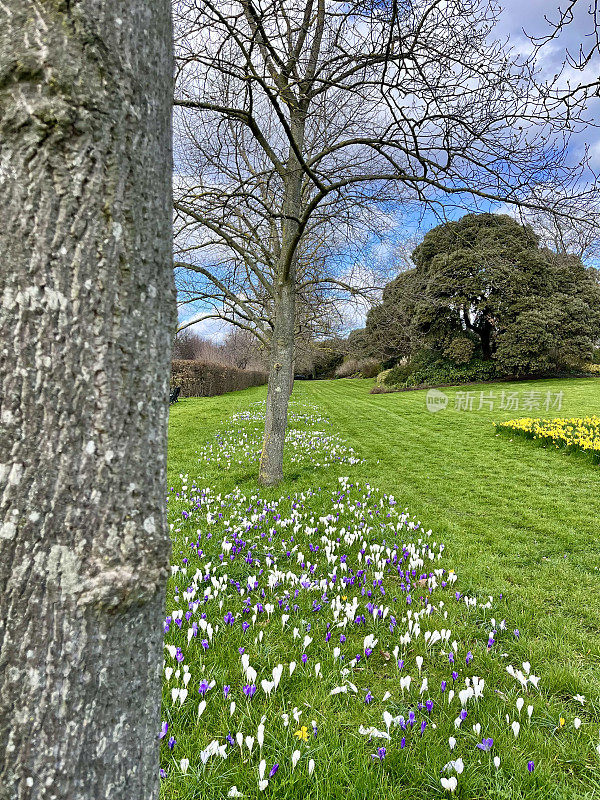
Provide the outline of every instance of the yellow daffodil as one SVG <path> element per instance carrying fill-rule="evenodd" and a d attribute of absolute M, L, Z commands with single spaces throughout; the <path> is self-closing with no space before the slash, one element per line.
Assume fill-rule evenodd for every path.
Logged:
<path fill-rule="evenodd" d="M 573 418 L 537 419 L 527 418 L 515 419 L 495 425 L 499 429 L 524 435 L 558 448 L 563 447 L 582 450 L 600 457 L 600 416 Z"/>

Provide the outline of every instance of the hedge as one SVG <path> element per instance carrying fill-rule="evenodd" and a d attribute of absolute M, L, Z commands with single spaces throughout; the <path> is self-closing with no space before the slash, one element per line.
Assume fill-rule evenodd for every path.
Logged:
<path fill-rule="evenodd" d="M 192 360 L 173 360 L 171 372 L 171 386 L 179 386 L 181 390 L 180 397 L 203 397 L 220 395 L 229 392 L 266 384 L 268 374 L 258 371 L 242 370 L 232 367 Z"/>

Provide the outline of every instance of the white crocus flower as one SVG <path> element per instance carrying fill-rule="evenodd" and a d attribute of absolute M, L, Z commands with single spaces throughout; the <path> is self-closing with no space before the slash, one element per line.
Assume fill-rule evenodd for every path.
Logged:
<path fill-rule="evenodd" d="M 519 715 L 523 707 L 525 700 L 521 697 L 519 697 L 516 702 L 516 706 L 519 713 Z"/>
<path fill-rule="evenodd" d="M 443 788 L 451 793 L 455 792 L 458 784 L 457 777 L 453 776 L 449 778 L 441 777 L 441 784 Z"/>
<path fill-rule="evenodd" d="M 275 668 L 274 666 L 272 673 L 275 690 L 277 689 L 282 677 L 283 669 L 283 664 L 278 664 Z"/>

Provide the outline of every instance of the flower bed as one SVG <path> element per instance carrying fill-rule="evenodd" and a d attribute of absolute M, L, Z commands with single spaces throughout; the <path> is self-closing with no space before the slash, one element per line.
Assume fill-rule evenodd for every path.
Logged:
<path fill-rule="evenodd" d="M 182 476 L 182 485 L 171 491 L 167 504 L 173 539 L 172 571 L 167 599 L 161 744 L 161 791 L 164 798 L 270 797 L 423 798 L 456 794 L 462 798 L 543 796 L 544 787 L 556 785 L 556 771 L 586 761 L 591 781 L 600 779 L 600 748 L 595 711 L 582 695 L 547 696 L 536 665 L 528 663 L 527 650 L 505 598 L 462 587 L 443 543 L 389 496 L 368 482 L 358 486 L 348 475 L 302 492 L 247 494 L 238 489 L 226 495 L 191 476 Z M 254 438 L 263 413 L 260 405 L 234 417 L 218 436 L 227 452 L 226 468 L 255 459 Z M 331 426 L 315 409 L 293 409 L 288 455 L 292 460 L 313 458 L 317 432 Z M 339 458 L 318 460 L 332 468 L 357 459 L 347 444 L 336 438 Z M 199 451 L 200 466 L 219 454 L 213 439 Z"/>
<path fill-rule="evenodd" d="M 582 451 L 591 455 L 596 459 L 600 459 L 600 417 L 594 416 L 581 418 L 565 418 L 543 419 L 525 418 L 515 419 L 500 423 L 494 423 L 498 432 L 518 434 L 544 443 L 559 448 Z"/>

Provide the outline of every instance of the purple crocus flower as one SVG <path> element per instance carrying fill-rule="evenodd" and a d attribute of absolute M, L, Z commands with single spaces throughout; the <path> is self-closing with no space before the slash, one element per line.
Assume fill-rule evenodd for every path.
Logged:
<path fill-rule="evenodd" d="M 173 750 L 173 749 L 176 744 L 176 740 L 172 735 L 168 741 L 168 745 L 171 750 Z"/>
<path fill-rule="evenodd" d="M 447 683 L 444 679 L 441 683 L 441 691 L 442 693 L 445 692 L 447 685 Z"/>
<path fill-rule="evenodd" d="M 463 722 L 467 717 L 468 715 L 466 709 L 462 709 L 459 716 L 460 716 L 460 718 Z"/>
<path fill-rule="evenodd" d="M 366 695 L 364 700 L 365 704 L 368 704 L 372 702 L 373 698 L 373 697 L 370 691 L 368 691 Z"/>
<path fill-rule="evenodd" d="M 269 778 L 271 778 L 275 775 L 279 768 L 279 764 L 277 763 L 275 763 L 271 769 L 269 773 Z"/>
<path fill-rule="evenodd" d="M 514 637 L 517 639 L 519 639 L 520 635 L 520 633 L 518 629 L 515 629 L 513 632 Z"/>
<path fill-rule="evenodd" d="M 454 683 L 458 678 L 458 672 L 454 671 L 452 671 L 451 676 Z"/>
<path fill-rule="evenodd" d="M 223 688 L 224 699 L 225 698 L 226 700 L 230 692 L 231 687 L 229 685 L 225 685 Z"/>
<path fill-rule="evenodd" d="M 209 684 L 208 681 L 204 680 L 200 682 L 200 683 L 198 691 L 201 695 L 203 698 L 209 688 Z"/>
<path fill-rule="evenodd" d="M 164 768 L 160 768 L 159 773 L 160 778 L 166 778 L 167 773 L 166 772 Z"/>
<path fill-rule="evenodd" d="M 484 738 L 481 743 L 477 743 L 477 748 L 485 752 L 489 752 L 492 748 L 493 744 L 493 738 Z"/>
<path fill-rule="evenodd" d="M 302 663 L 305 664 L 307 663 L 308 657 L 306 654 L 303 654 L 301 657 Z"/>
<path fill-rule="evenodd" d="M 425 730 L 427 725 L 427 721 L 425 720 L 423 720 L 421 724 L 421 729 L 420 727 L 421 734 L 423 734 Z"/>
<path fill-rule="evenodd" d="M 383 761 L 385 757 L 386 753 L 386 748 L 384 747 L 379 747 L 376 754 L 372 754 L 372 759 L 376 760 L 377 758 L 378 760 Z"/>
<path fill-rule="evenodd" d="M 428 713 L 431 713 L 433 706 L 434 705 L 432 700 L 428 700 L 427 702 L 426 700 L 426 708 Z"/>
<path fill-rule="evenodd" d="M 471 651 L 468 651 L 467 655 L 465 660 L 467 665 L 473 660 L 473 656 Z"/>
<path fill-rule="evenodd" d="M 201 644 L 204 650 L 208 650 L 209 648 L 209 643 L 207 639 L 203 639 L 201 642 Z"/>
<path fill-rule="evenodd" d="M 403 749 L 405 747 L 406 741 L 405 737 L 403 736 L 401 740 L 400 745 L 401 749 Z"/>
<path fill-rule="evenodd" d="M 411 710 L 409 713 L 409 723 L 411 728 L 413 727 L 415 720 L 415 715 L 414 711 Z"/>
<path fill-rule="evenodd" d="M 527 768 L 530 774 L 531 773 L 533 772 L 535 768 L 534 762 L 533 760 L 529 760 L 527 764 Z"/>
<path fill-rule="evenodd" d="M 243 693 L 249 698 L 253 697 L 256 692 L 257 688 L 255 685 L 245 685 L 243 688 Z"/>
<path fill-rule="evenodd" d="M 177 662 L 179 662 L 183 661 L 184 657 L 183 653 L 180 647 L 177 647 L 176 652 L 176 658 Z"/>
<path fill-rule="evenodd" d="M 224 619 L 224 623 L 227 625 L 233 625 L 235 620 L 234 616 L 231 611 L 229 611 L 225 614 Z"/>

